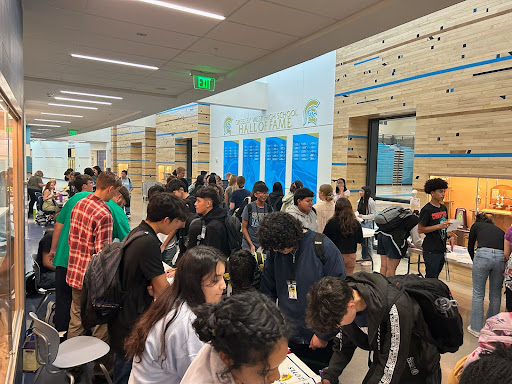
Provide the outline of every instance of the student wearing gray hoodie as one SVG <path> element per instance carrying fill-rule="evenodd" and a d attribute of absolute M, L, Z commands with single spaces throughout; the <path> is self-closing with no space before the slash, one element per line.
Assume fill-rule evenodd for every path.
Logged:
<path fill-rule="evenodd" d="M 304 227 L 313 231 L 318 232 L 318 224 L 316 212 L 313 208 L 313 201 L 314 193 L 307 188 L 300 188 L 295 191 L 294 198 L 294 205 L 288 207 L 286 211 L 288 213 L 300 221 Z"/>

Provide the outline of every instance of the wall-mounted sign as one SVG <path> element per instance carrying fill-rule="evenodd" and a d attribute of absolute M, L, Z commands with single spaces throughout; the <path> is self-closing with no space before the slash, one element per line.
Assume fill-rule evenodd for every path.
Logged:
<path fill-rule="evenodd" d="M 202 89 L 212 91 L 214 91 L 215 87 L 215 78 L 211 77 L 195 75 L 193 75 L 193 79 L 194 89 Z"/>

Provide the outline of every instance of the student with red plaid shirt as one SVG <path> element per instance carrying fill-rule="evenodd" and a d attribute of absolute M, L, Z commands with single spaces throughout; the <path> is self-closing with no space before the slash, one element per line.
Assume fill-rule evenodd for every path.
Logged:
<path fill-rule="evenodd" d="M 113 172 L 101 172 L 96 181 L 96 191 L 76 203 L 71 213 L 69 236 L 69 259 L 66 282 L 72 289 L 72 300 L 67 338 L 84 335 L 86 331 L 82 326 L 80 312 L 83 278 L 92 255 L 98 253 L 104 246 L 112 241 L 113 219 L 106 202 L 116 196 L 122 184 L 119 178 Z M 97 337 L 108 343 L 109 341 L 107 324 L 96 326 L 93 332 L 93 336 Z M 94 371 L 96 377 L 100 378 L 102 374 L 100 367 L 96 365 Z M 108 370 L 112 368 L 111 355 L 105 362 Z"/>

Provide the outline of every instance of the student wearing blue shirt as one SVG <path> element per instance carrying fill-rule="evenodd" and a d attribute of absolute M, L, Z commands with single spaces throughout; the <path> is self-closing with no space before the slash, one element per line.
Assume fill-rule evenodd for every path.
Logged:
<path fill-rule="evenodd" d="M 331 276 L 345 278 L 346 274 L 344 262 L 340 252 L 331 240 L 323 235 L 302 227 L 301 223 L 288 213 L 280 212 L 267 214 L 260 224 L 257 232 L 261 247 L 271 253 L 267 258 L 261 278 L 260 291 L 274 300 L 278 299 L 280 308 L 283 313 L 293 325 L 295 333 L 290 339 L 289 344 L 290 350 L 309 365 L 312 370 L 317 371 L 328 365 L 332 352 L 332 342 L 328 343 L 330 337 L 323 335 L 317 334 L 307 328 L 305 321 L 305 312 L 307 304 L 306 296 L 313 284 L 325 276 Z M 315 244 L 318 240 L 323 243 L 315 251 Z"/>

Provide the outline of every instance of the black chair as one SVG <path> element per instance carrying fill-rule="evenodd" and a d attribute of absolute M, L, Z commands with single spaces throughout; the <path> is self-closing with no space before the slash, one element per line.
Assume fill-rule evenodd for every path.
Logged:
<path fill-rule="evenodd" d="M 40 287 L 41 268 L 37 260 L 37 254 L 32 254 L 33 262 L 33 269 L 35 276 L 35 287 L 38 293 L 44 297 L 42 299 L 35 311 L 36 315 L 39 311 L 47 301 L 50 295 L 55 292 L 55 288 L 49 288 L 47 289 Z"/>

